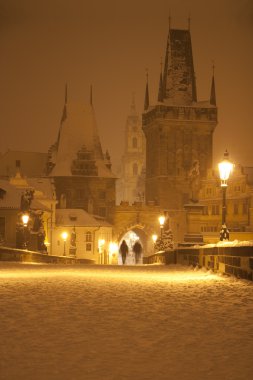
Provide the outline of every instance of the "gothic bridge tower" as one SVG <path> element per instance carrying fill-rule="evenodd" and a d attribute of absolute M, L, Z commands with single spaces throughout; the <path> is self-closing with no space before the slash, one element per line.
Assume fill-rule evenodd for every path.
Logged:
<path fill-rule="evenodd" d="M 65 97 L 65 102 L 57 142 L 49 149 L 48 168 L 48 175 L 54 179 L 58 204 L 58 208 L 63 208 L 74 209 L 78 208 L 86 210 L 89 213 L 106 219 L 110 221 L 112 218 L 112 211 L 115 204 L 115 184 L 116 178 L 111 169 L 110 157 L 107 151 L 103 154 L 102 150 L 95 119 L 95 114 L 92 102 L 92 92 L 90 99 L 90 104 L 68 102 L 66 88 Z"/>
<path fill-rule="evenodd" d="M 213 133 L 217 124 L 217 113 L 214 76 L 212 80 L 210 99 L 206 101 L 197 101 L 197 95 L 193 59 L 190 30 L 182 30 L 169 28 L 163 73 L 161 72 L 158 96 L 158 101 L 153 105 L 149 104 L 148 80 L 146 88 L 144 111 L 142 118 L 143 129 L 146 139 L 146 202 L 151 202 L 168 209 L 182 209 L 183 205 L 191 200 L 197 202 L 197 193 L 199 180 L 206 175 L 207 169 L 212 167 Z"/>

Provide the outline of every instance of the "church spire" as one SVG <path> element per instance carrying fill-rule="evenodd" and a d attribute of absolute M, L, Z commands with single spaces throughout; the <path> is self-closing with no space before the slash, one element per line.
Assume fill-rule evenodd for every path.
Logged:
<path fill-rule="evenodd" d="M 216 106 L 216 95 L 215 86 L 214 71 L 214 63 L 212 68 L 213 68 L 212 82 L 211 87 L 210 100 L 210 104 Z"/>
<path fill-rule="evenodd" d="M 158 99 L 159 102 L 163 102 L 163 78 L 162 74 L 163 68 L 162 57 L 161 60 L 161 66 L 160 79 L 159 84 Z"/>
<path fill-rule="evenodd" d="M 146 79 L 146 84 L 145 97 L 144 104 L 144 110 L 146 111 L 149 107 L 149 94 L 148 79 L 148 70 L 145 71 L 147 71 L 146 75 L 147 81 Z"/>

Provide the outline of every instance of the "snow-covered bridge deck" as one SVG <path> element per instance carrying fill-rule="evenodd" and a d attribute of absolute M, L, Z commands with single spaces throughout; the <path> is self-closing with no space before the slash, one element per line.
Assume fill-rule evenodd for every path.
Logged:
<path fill-rule="evenodd" d="M 251 378 L 253 369 L 252 359 L 253 347 L 253 283 L 213 274 L 212 273 L 179 266 L 134 266 L 123 267 L 39 265 L 11 263 L 0 263 L 0 324 L 1 328 L 0 355 L 0 379 L 30 379 L 117 380 L 130 379 L 134 380 L 185 379 L 245 380 Z"/>

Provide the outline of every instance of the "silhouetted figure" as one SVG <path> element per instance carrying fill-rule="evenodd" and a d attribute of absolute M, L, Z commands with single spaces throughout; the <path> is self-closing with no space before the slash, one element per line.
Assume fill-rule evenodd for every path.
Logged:
<path fill-rule="evenodd" d="M 128 253 L 128 247 L 125 240 L 123 240 L 120 246 L 119 250 L 122 257 L 122 261 L 123 265 L 124 265 L 126 261 L 126 257 Z"/>
<path fill-rule="evenodd" d="M 138 240 L 134 243 L 133 250 L 135 257 L 135 263 L 138 264 L 139 262 L 142 251 L 142 247 L 139 241 Z"/>

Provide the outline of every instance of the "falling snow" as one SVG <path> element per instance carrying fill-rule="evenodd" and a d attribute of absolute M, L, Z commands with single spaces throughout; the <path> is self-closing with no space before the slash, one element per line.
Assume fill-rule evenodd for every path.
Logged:
<path fill-rule="evenodd" d="M 0 358 L 0 378 L 9 380 L 30 379 L 116 380 L 130 379 L 134 380 L 185 379 L 245 380 L 251 378 L 253 367 L 252 361 L 253 343 L 253 283 L 216 275 L 206 271 L 174 266 L 127 266 L 123 267 L 81 266 L 62 266 L 0 263 L 0 321 L 1 325 Z"/>

